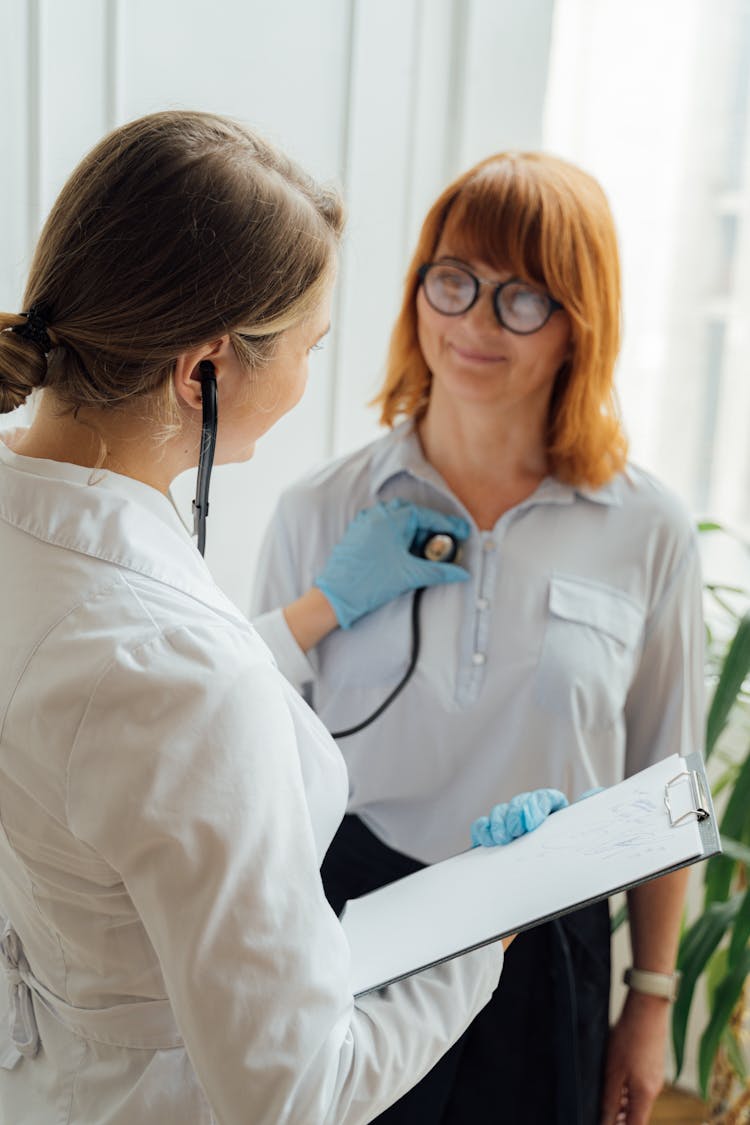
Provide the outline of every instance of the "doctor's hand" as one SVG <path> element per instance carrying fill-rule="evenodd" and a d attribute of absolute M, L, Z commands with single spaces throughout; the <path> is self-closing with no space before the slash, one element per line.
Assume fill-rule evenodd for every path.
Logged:
<path fill-rule="evenodd" d="M 468 523 L 462 518 L 445 514 L 398 499 L 394 499 L 361 511 L 350 524 L 342 538 L 334 548 L 324 568 L 313 583 L 331 603 L 340 627 L 347 629 L 361 617 L 406 592 L 433 585 L 465 581 L 469 575 L 463 568 L 448 562 L 432 562 L 410 553 L 410 548 L 421 532 L 446 533 L 460 540 L 466 539 L 470 530 Z"/>
<path fill-rule="evenodd" d="M 488 816 L 483 816 L 474 821 L 471 827 L 471 836 L 472 846 L 483 846 L 488 847 L 508 844 L 513 840 L 535 829 L 554 812 L 568 805 L 568 800 L 562 792 L 547 788 L 519 794 L 512 798 L 510 802 L 495 805 Z"/>

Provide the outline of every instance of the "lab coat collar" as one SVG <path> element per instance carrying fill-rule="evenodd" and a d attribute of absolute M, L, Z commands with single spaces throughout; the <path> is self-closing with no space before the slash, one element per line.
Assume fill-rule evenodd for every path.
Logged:
<path fill-rule="evenodd" d="M 0 519 L 45 542 L 101 560 L 148 577 L 180 591 L 217 610 L 245 621 L 239 609 L 219 590 L 171 500 L 152 487 L 121 474 L 14 454 L 0 441 Z"/>
<path fill-rule="evenodd" d="M 428 482 L 444 493 L 451 493 L 446 482 L 425 457 L 413 421 L 409 418 L 395 426 L 389 438 L 381 443 L 371 462 L 371 480 L 374 494 L 378 494 L 383 487 L 399 475 L 404 474 Z M 620 477 L 616 477 L 598 488 L 568 485 L 550 476 L 543 479 L 535 491 L 520 507 L 524 507 L 539 503 L 560 504 L 572 504 L 579 497 L 604 506 L 622 506 Z"/>

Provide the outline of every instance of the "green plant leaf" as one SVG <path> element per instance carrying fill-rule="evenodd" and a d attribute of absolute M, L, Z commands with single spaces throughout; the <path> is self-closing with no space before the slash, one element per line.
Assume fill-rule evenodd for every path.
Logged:
<path fill-rule="evenodd" d="M 722 835 L 737 841 L 744 841 L 750 826 L 750 753 L 748 753 L 737 776 L 732 793 L 720 825 Z M 705 903 L 727 900 L 736 863 L 731 857 L 722 855 L 713 857 L 708 861 L 705 878 Z"/>
<path fill-rule="evenodd" d="M 728 785 L 730 787 L 733 783 L 733 779 L 729 771 L 720 778 L 711 784 L 711 790 L 714 801 Z"/>
<path fill-rule="evenodd" d="M 722 855 L 712 857 L 706 865 L 705 886 L 705 897 L 704 902 L 707 907 L 713 903 L 726 901 L 729 896 L 734 868 L 734 862 Z"/>
<path fill-rule="evenodd" d="M 719 531 L 724 531 L 723 525 L 711 520 L 706 520 L 697 522 L 697 528 L 698 532 Z"/>
<path fill-rule="evenodd" d="M 747 592 L 739 587 L 718 584 L 705 586 L 706 591 L 711 597 L 714 603 L 734 622 L 740 621 L 741 613 L 732 601 L 727 599 L 726 595 L 744 596 L 744 600 L 747 601 Z"/>
<path fill-rule="evenodd" d="M 677 967 L 683 975 L 678 997 L 673 1007 L 672 1022 L 672 1033 L 676 1064 L 675 1081 L 683 1066 L 686 1033 L 689 1014 L 696 983 L 729 927 L 738 913 L 744 896 L 739 892 L 729 900 L 710 904 L 704 912 L 683 934 L 678 952 Z"/>
<path fill-rule="evenodd" d="M 732 971 L 735 965 L 739 963 L 747 949 L 750 941 L 750 887 L 745 892 L 740 908 L 734 921 L 728 954 L 728 972 Z"/>
<path fill-rule="evenodd" d="M 728 956 L 728 949 L 724 947 L 719 947 L 709 960 L 705 972 L 707 997 L 709 1009 L 713 1007 L 715 994 L 718 987 L 727 974 Z"/>
<path fill-rule="evenodd" d="M 746 842 L 750 828 L 750 751 L 740 766 L 732 788 L 732 794 L 727 804 L 720 826 L 721 834 L 731 839 L 742 842 Z"/>
<path fill-rule="evenodd" d="M 741 619 L 723 662 L 721 671 L 712 700 L 707 719 L 705 756 L 708 760 L 719 735 L 724 728 L 731 710 L 746 678 L 750 672 L 750 613 L 746 613 Z"/>
<path fill-rule="evenodd" d="M 617 929 L 627 921 L 628 917 L 628 909 L 627 902 L 624 902 L 612 917 L 610 925 L 610 930 L 611 934 L 615 933 Z"/>
<path fill-rule="evenodd" d="M 727 1054 L 729 1061 L 742 1083 L 746 1082 L 747 1076 L 747 1069 L 743 1049 L 730 1027 L 723 1038 L 723 1043 L 726 1048 Z"/>
<path fill-rule="evenodd" d="M 746 949 L 732 971 L 726 976 L 717 989 L 709 1023 L 701 1038 L 699 1053 L 699 1077 L 702 1094 L 706 1099 L 711 1067 L 722 1036 L 728 1024 L 735 1005 L 741 993 L 747 976 L 750 971 L 750 949 Z"/>
<path fill-rule="evenodd" d="M 728 858 L 750 867 L 750 847 L 737 840 L 721 834 L 721 843 L 723 854 Z"/>

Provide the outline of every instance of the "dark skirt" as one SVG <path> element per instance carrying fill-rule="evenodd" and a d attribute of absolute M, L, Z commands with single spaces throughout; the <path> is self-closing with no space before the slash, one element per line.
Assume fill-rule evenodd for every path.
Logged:
<path fill-rule="evenodd" d="M 422 1081 L 375 1120 L 383 1125 L 465 1125 L 474 1120 L 547 1125 L 599 1125 L 603 1075 L 609 1026 L 610 930 L 608 904 L 603 901 L 520 934 L 506 953 L 504 969 L 495 995 L 463 1035 Z M 329 902 L 339 914 L 345 902 L 420 869 L 423 864 L 384 845 L 355 815 L 345 818 L 323 862 L 321 873 Z"/>

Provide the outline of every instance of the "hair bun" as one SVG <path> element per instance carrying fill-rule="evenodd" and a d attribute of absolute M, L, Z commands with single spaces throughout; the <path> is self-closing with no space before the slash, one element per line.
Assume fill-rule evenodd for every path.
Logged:
<path fill-rule="evenodd" d="M 33 343 L 45 356 L 53 347 L 47 330 L 49 322 L 49 310 L 46 304 L 41 302 L 30 305 L 29 310 L 19 315 L 26 319 L 24 323 L 14 325 L 10 330 L 20 337 Z"/>
<path fill-rule="evenodd" d="M 46 339 L 37 339 L 39 328 L 38 321 L 34 321 L 33 336 L 29 330 L 29 316 L 23 313 L 24 319 L 20 324 L 18 314 L 0 314 L 0 413 L 8 413 L 26 401 L 31 391 L 45 383 L 47 371 L 46 350 L 50 350 L 52 346 L 45 327 L 43 331 Z"/>

